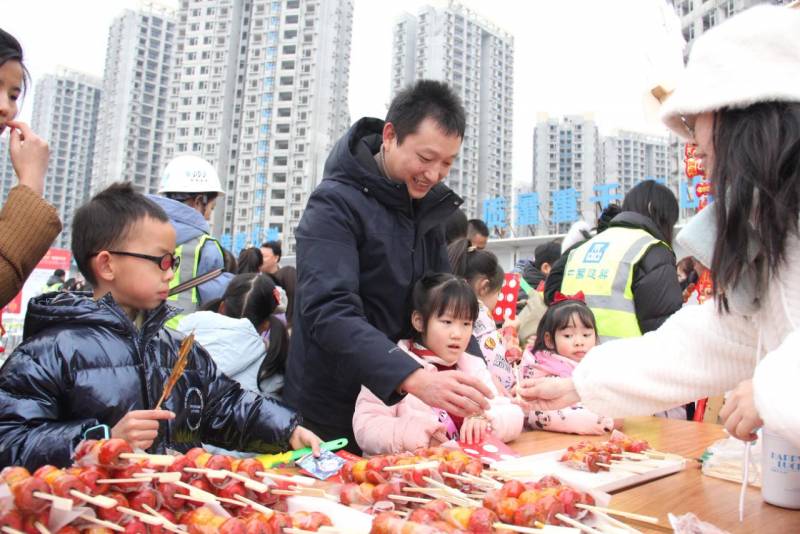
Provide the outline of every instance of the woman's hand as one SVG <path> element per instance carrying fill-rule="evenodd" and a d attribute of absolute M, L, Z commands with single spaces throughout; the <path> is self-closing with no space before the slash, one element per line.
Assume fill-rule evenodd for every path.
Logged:
<path fill-rule="evenodd" d="M 33 132 L 26 123 L 9 120 L 8 125 L 11 129 L 10 136 L 10 157 L 13 167 L 21 185 L 25 185 L 41 196 L 43 195 L 45 174 L 49 163 L 49 148 L 47 142 Z"/>
<path fill-rule="evenodd" d="M 754 441 L 757 437 L 754 431 L 764 425 L 755 406 L 752 379 L 742 382 L 729 394 L 719 415 L 726 429 L 732 436 L 745 441 Z"/>
<path fill-rule="evenodd" d="M 523 379 L 516 389 L 516 393 L 521 397 L 521 402 L 525 404 L 529 409 L 543 411 L 562 409 L 580 402 L 580 397 L 575 389 L 573 380 L 569 378 L 547 378 Z"/>
<path fill-rule="evenodd" d="M 460 432 L 460 441 L 461 441 L 467 444 L 473 444 L 482 442 L 490 430 L 490 423 L 485 417 L 480 416 L 478 417 L 469 417 L 465 418 L 462 424 Z"/>
<path fill-rule="evenodd" d="M 154 441 L 157 437 L 161 420 L 171 420 L 175 418 L 175 413 L 165 410 L 134 410 L 129 412 L 111 428 L 111 437 L 123 439 L 129 443 L 135 449 L 145 450 L 151 447 Z"/>
<path fill-rule="evenodd" d="M 297 426 L 290 437 L 289 444 L 295 450 L 307 447 L 311 447 L 314 458 L 320 456 L 320 449 L 321 439 L 315 434 L 309 430 L 301 426 Z"/>

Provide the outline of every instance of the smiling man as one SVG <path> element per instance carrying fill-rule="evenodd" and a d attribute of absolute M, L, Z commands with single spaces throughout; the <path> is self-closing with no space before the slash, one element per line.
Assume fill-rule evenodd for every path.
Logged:
<path fill-rule="evenodd" d="M 415 282 L 427 272 L 450 271 L 445 244 L 443 222 L 463 201 L 442 183 L 459 152 L 465 129 L 465 112 L 457 96 L 442 82 L 420 81 L 396 95 L 384 120 L 361 118 L 334 147 L 326 163 L 323 180 L 311 196 L 296 232 L 298 280 L 293 330 L 283 399 L 302 413 L 306 425 L 325 439 L 349 438 L 351 451 L 358 452 L 351 429 L 354 406 L 362 384 L 387 404 L 397 403 L 405 393 L 412 393 L 430 405 L 463 416 L 479 413 L 489 406 L 485 398 L 492 394 L 476 379 L 457 371 L 429 373 L 395 345 L 399 339 L 411 337 L 411 291 Z"/>

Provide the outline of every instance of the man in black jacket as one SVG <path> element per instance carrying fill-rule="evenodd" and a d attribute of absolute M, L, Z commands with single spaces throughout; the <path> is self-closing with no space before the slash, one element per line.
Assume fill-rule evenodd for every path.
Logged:
<path fill-rule="evenodd" d="M 427 272 L 450 272 L 442 223 L 463 201 L 442 183 L 458 154 L 465 130 L 465 113 L 459 100 L 444 83 L 422 81 L 398 94 L 392 102 L 385 121 L 369 118 L 360 119 L 334 147 L 325 165 L 324 179 L 311 196 L 296 232 L 298 280 L 291 345 L 283 399 L 303 414 L 305 424 L 325 439 L 348 437 L 353 451 L 358 451 L 351 428 L 355 401 L 363 384 L 388 405 L 397 403 L 406 392 L 414 394 L 428 404 L 459 415 L 477 414 L 489 406 L 485 398 L 492 395 L 480 382 L 458 371 L 427 373 L 395 344 L 400 339 L 410 337 L 410 293 L 415 282 Z"/>

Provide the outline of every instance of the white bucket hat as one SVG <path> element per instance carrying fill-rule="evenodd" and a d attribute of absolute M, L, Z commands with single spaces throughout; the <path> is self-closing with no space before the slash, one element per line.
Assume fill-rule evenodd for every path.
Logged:
<path fill-rule="evenodd" d="M 690 134 L 681 117 L 720 109 L 724 107 L 744 108 L 758 102 L 775 101 L 800 101 L 800 9 L 763 5 L 745 10 L 705 33 L 694 43 L 687 66 L 679 78 L 675 89 L 662 105 L 661 120 L 674 132 L 682 138 L 689 138 Z"/>

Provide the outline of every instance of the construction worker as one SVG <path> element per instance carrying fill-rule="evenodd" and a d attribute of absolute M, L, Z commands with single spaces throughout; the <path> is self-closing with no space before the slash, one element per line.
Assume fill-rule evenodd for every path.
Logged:
<path fill-rule="evenodd" d="M 209 162 L 195 155 L 180 155 L 170 161 L 163 172 L 158 193 L 163 196 L 149 196 L 165 210 L 177 234 L 176 256 L 181 258 L 179 268 L 170 284 L 171 288 L 210 272 L 224 267 L 222 247 L 210 234 L 209 222 L 219 195 L 224 194 L 217 172 Z M 182 309 L 185 314 L 194 312 L 204 303 L 216 298 L 221 298 L 233 274 L 224 273 L 191 289 L 169 297 L 170 304 Z M 168 327 L 175 328 L 180 320 L 182 314 L 167 322 Z"/>

